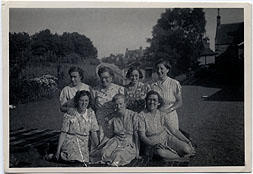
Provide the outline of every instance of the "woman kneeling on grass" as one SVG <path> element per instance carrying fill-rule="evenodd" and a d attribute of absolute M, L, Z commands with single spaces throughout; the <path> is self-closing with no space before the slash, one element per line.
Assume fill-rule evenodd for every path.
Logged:
<path fill-rule="evenodd" d="M 58 146 L 55 158 L 56 157 L 57 161 L 59 159 L 66 161 L 73 162 L 78 161 L 76 162 L 81 162 L 85 164 L 89 162 L 89 151 L 88 146 L 89 134 L 93 142 L 97 147 L 98 141 L 97 132 L 99 129 L 97 121 L 94 112 L 90 107 L 91 99 L 91 94 L 87 91 L 83 90 L 77 92 L 74 98 L 75 111 L 71 116 L 67 113 L 64 114 L 61 132 L 58 144 Z"/>
<path fill-rule="evenodd" d="M 159 108 L 161 108 L 163 104 L 163 100 L 159 94 L 155 91 L 151 91 L 147 93 L 146 100 L 146 109 L 140 113 L 139 129 L 139 133 L 141 140 L 149 147 L 145 150 L 149 153 L 151 152 L 161 157 L 166 160 L 176 160 L 181 158 L 179 157 L 184 157 L 194 155 L 195 151 L 191 144 L 190 140 L 183 136 L 178 136 L 177 129 L 175 130 L 173 126 L 169 126 L 167 118 L 165 113 L 160 111 Z M 152 151 L 147 151 L 148 148 Z"/>
<path fill-rule="evenodd" d="M 115 111 L 112 115 L 112 120 L 111 118 L 108 122 L 108 126 L 113 129 L 113 135 L 111 139 L 109 139 L 105 146 L 102 150 L 102 161 L 103 161 L 110 165 L 115 166 L 122 166 L 127 164 L 131 162 L 134 158 L 138 158 L 138 152 L 139 154 L 138 145 L 138 141 L 137 126 L 138 128 L 137 114 L 134 112 L 130 110 L 126 109 L 125 96 L 121 94 L 116 94 L 113 98 L 113 102 L 115 106 Z"/>

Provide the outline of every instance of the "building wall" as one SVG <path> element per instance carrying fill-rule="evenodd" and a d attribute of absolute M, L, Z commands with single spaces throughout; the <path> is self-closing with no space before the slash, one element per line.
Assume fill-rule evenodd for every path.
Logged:
<path fill-rule="evenodd" d="M 215 52 L 217 53 L 216 57 L 217 57 L 226 51 L 229 45 L 215 45 Z"/>
<path fill-rule="evenodd" d="M 200 62 L 199 65 L 206 65 L 211 64 L 215 64 L 215 56 L 205 56 L 207 57 L 201 56 L 203 57 L 200 57 L 198 61 Z"/>

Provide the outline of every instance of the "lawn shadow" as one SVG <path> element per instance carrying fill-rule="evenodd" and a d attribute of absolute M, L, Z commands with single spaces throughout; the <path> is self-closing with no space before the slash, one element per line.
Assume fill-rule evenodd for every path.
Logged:
<path fill-rule="evenodd" d="M 210 96 L 205 99 L 205 101 L 244 101 L 244 90 L 240 87 L 225 87 L 223 88 L 217 92 Z"/>

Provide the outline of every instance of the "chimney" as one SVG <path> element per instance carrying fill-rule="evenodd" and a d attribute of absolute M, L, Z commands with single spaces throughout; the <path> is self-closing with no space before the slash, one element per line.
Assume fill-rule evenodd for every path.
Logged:
<path fill-rule="evenodd" d="M 221 18 L 219 12 L 220 14 L 220 9 L 218 8 L 217 22 L 217 27 L 220 26 L 221 22 Z"/>
<path fill-rule="evenodd" d="M 126 48 L 125 54 L 125 58 L 129 57 L 128 56 L 128 48 Z"/>

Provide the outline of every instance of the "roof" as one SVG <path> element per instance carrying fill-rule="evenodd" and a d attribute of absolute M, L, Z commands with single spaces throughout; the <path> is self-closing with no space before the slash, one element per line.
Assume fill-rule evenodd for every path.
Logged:
<path fill-rule="evenodd" d="M 128 50 L 125 54 L 126 57 L 136 57 L 137 56 L 138 57 L 142 55 L 142 50 L 136 49 L 138 50 Z"/>
<path fill-rule="evenodd" d="M 226 44 L 230 44 L 239 42 L 239 43 L 243 41 L 243 39 L 244 23 L 242 22 L 239 23 L 223 24 L 222 24 L 219 26 L 217 28 L 215 40 L 215 44 L 221 45 Z"/>
<path fill-rule="evenodd" d="M 200 56 L 212 56 L 217 54 L 209 48 L 204 48 L 204 49 L 200 54 Z"/>

